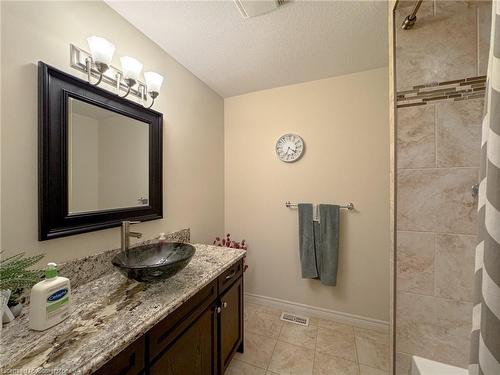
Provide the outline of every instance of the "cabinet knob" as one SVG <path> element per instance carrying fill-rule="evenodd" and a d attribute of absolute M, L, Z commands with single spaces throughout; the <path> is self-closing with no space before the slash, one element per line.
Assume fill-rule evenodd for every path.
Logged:
<path fill-rule="evenodd" d="M 221 312 L 221 307 L 219 306 L 217 306 L 215 310 L 217 314 L 220 314 Z"/>
<path fill-rule="evenodd" d="M 223 302 L 222 306 L 224 309 L 227 308 L 227 304 L 228 306 L 227 302 Z"/>

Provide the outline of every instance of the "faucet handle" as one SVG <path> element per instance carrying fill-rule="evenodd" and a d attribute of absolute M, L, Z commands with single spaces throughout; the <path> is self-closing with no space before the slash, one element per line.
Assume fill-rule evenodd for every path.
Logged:
<path fill-rule="evenodd" d="M 132 225 L 133 224 L 138 224 L 142 222 L 139 221 L 122 221 L 122 226 Z"/>

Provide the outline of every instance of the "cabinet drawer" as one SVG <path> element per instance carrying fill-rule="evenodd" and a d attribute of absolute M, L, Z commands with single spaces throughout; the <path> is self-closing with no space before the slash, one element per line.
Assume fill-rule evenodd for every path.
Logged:
<path fill-rule="evenodd" d="M 149 344 L 149 360 L 152 360 L 160 354 L 180 335 L 214 302 L 217 297 L 217 280 L 214 280 L 199 292 L 184 303 L 172 313 L 150 330 L 147 335 L 147 339 Z"/>
<path fill-rule="evenodd" d="M 144 336 L 142 336 L 122 351 L 93 374 L 98 375 L 137 375 L 144 369 L 145 361 L 145 340 Z"/>
<path fill-rule="evenodd" d="M 241 260 L 234 264 L 230 267 L 218 278 L 218 282 L 219 294 L 226 290 L 229 287 L 242 275 L 243 271 L 243 258 Z"/>

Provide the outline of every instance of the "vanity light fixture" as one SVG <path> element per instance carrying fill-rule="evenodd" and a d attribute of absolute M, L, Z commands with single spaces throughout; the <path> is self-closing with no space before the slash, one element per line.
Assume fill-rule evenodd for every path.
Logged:
<path fill-rule="evenodd" d="M 97 86 L 102 81 L 103 75 L 109 68 L 115 50 L 115 46 L 104 38 L 96 36 L 92 36 L 86 39 L 87 41 L 91 52 L 91 56 L 88 56 L 85 61 L 88 74 L 88 80 L 90 84 Z M 91 72 L 94 65 L 99 73 L 99 80 L 95 83 L 91 83 Z"/>
<path fill-rule="evenodd" d="M 121 97 L 124 97 L 128 96 L 130 92 L 132 87 L 137 83 L 139 76 L 143 66 L 139 61 L 129 56 L 125 56 L 120 58 L 121 63 L 123 72 L 123 79 L 125 83 L 128 88 L 126 94 Z M 121 76 L 118 72 L 117 77 L 117 88 L 119 93 Z"/>
<path fill-rule="evenodd" d="M 164 79 L 161 75 L 155 72 L 145 72 L 144 75 L 145 76 L 147 93 L 152 99 L 152 103 L 147 108 L 151 108 L 155 101 L 156 97 L 158 97 L 160 89 Z M 147 100 L 147 98 L 144 98 L 144 90 L 143 92 L 143 101 Z"/>
<path fill-rule="evenodd" d="M 70 66 L 87 74 L 87 80 L 89 84 L 96 86 L 103 82 L 115 87 L 115 94 L 124 98 L 130 95 L 140 100 L 142 105 L 146 108 L 151 108 L 159 94 L 163 79 L 160 74 L 153 72 L 144 72 L 146 84 L 140 80 L 140 74 L 144 65 L 134 58 L 127 56 L 120 57 L 122 71 L 111 65 L 111 61 L 116 48 L 112 43 L 101 37 L 96 36 L 92 36 L 86 39 L 90 48 L 90 53 L 72 44 L 70 46 Z M 152 100 L 151 104 L 147 105 L 149 96 Z M 125 90 L 125 95 L 120 93 Z"/>

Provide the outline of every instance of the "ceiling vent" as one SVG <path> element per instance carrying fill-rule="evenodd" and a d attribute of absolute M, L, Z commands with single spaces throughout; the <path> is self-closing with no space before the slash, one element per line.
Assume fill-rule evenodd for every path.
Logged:
<path fill-rule="evenodd" d="M 287 3 L 290 0 L 268 0 L 264 1 L 260 0 L 234 0 L 235 4 L 243 18 L 247 18 L 254 17 L 270 12 Z"/>

